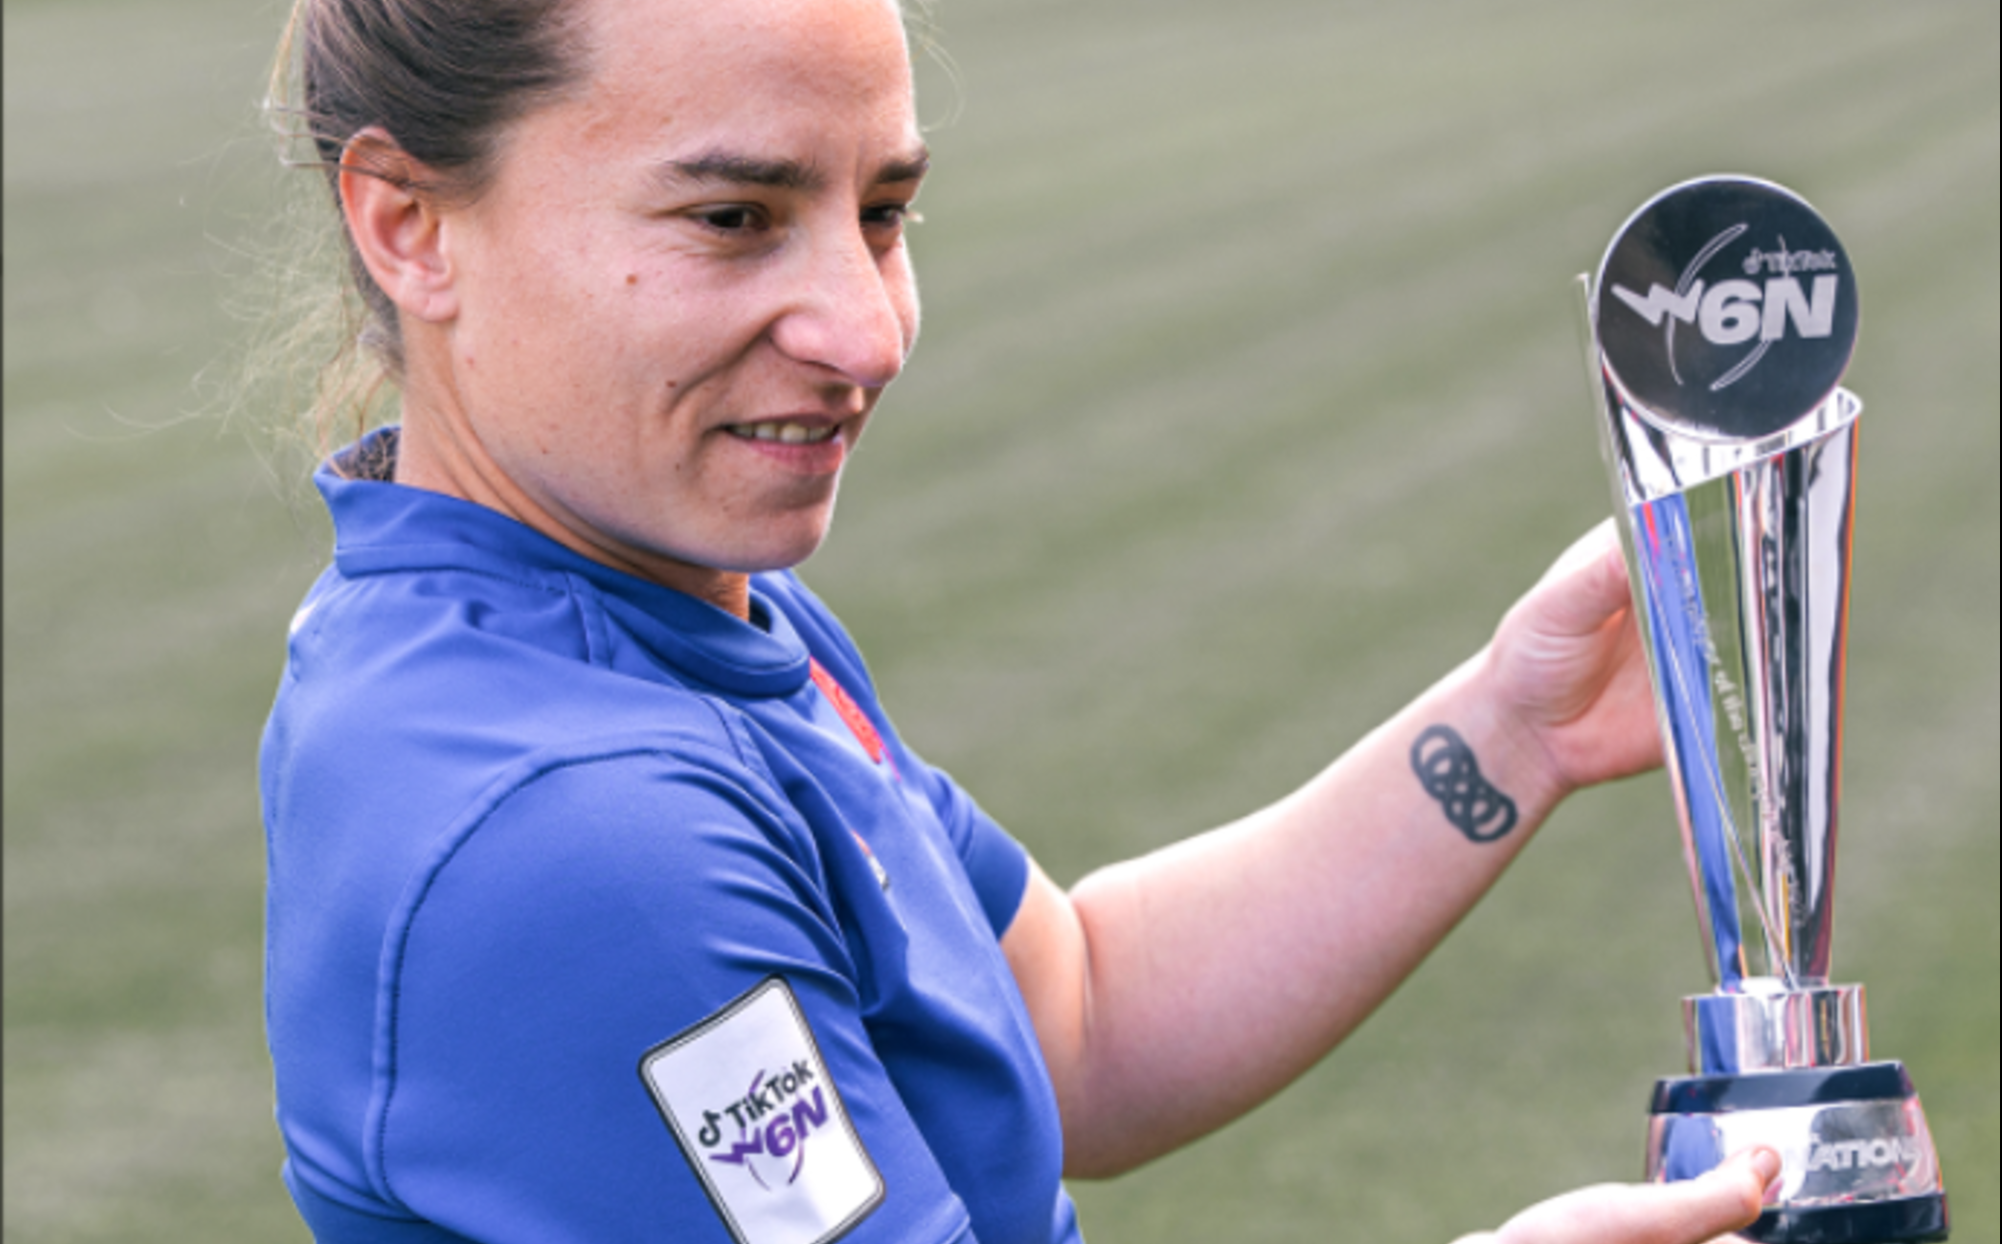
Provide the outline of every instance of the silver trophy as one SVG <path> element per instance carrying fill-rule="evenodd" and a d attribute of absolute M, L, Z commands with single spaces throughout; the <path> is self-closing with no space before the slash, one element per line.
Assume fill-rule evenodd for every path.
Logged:
<path fill-rule="evenodd" d="M 1617 233 L 1586 293 L 1607 463 L 1613 479 L 1701 930 L 1717 988 L 1683 1003 L 1691 1075 L 1658 1082 L 1648 1135 L 1647 1178 L 1657 1182 L 1694 1178 L 1754 1142 L 1774 1146 L 1784 1157 L 1781 1195 L 1746 1236 L 1785 1244 L 1863 1244 L 1947 1239 L 1949 1218 L 1937 1156 L 1918 1098 L 1901 1063 L 1869 1061 L 1863 987 L 1829 983 L 1856 445 L 1861 401 L 1837 385 L 1853 350 L 1858 324 L 1856 283 L 1843 246 L 1810 206 L 1782 187 L 1753 179 L 1716 177 L 1679 184 L 1644 204 Z"/>

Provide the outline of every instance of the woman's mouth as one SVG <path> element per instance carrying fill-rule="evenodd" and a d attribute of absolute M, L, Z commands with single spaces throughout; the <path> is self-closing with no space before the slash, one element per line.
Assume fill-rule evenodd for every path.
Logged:
<path fill-rule="evenodd" d="M 805 423 L 782 420 L 724 425 L 730 435 L 742 439 L 793 445 L 822 443 L 834 437 L 839 431 L 839 424 L 810 425 Z"/>

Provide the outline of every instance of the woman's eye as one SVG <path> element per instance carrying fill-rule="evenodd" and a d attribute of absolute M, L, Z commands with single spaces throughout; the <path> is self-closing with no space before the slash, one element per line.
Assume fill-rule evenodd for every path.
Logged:
<path fill-rule="evenodd" d="M 694 218 L 710 229 L 727 233 L 740 233 L 754 231 L 764 226 L 767 220 L 762 210 L 752 205 L 723 205 L 704 209 L 692 214 Z"/>
<path fill-rule="evenodd" d="M 901 229 L 904 225 L 922 220 L 909 203 L 898 202 L 874 205 L 863 209 L 862 222 L 865 228 L 876 229 Z"/>

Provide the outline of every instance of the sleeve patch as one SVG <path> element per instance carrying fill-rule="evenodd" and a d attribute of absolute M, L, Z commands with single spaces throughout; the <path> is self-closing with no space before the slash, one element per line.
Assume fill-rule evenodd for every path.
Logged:
<path fill-rule="evenodd" d="M 715 1208 L 739 1244 L 826 1244 L 846 1233 L 883 1201 L 884 1181 L 853 1126 L 796 998 L 783 978 L 774 976 L 677 1036 L 648 1051 L 640 1065 L 640 1075 Z"/>

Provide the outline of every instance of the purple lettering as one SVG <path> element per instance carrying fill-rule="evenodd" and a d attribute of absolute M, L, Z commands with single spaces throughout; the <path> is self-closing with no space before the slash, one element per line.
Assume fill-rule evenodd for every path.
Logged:
<path fill-rule="evenodd" d="M 817 1086 L 813 1090 L 810 1104 L 804 1097 L 795 1103 L 792 1110 L 793 1123 L 800 1136 L 804 1137 L 816 1128 L 825 1124 L 828 1116 L 821 1088 Z"/>
<path fill-rule="evenodd" d="M 793 1121 L 789 1116 L 782 1114 L 767 1126 L 765 1133 L 765 1143 L 768 1152 L 775 1158 L 782 1158 L 791 1153 L 799 1139 Z"/>
<path fill-rule="evenodd" d="M 745 1165 L 747 1158 L 752 1155 L 760 1155 L 764 1153 L 764 1134 L 757 1131 L 747 1132 L 745 1139 L 733 1143 L 728 1154 L 712 1153 L 708 1155 L 711 1160 L 728 1164 Z"/>

